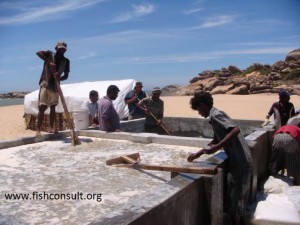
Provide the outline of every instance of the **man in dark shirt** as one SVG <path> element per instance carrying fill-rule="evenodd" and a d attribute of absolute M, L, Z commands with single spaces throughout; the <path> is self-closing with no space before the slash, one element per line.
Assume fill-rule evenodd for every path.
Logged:
<path fill-rule="evenodd" d="M 289 103 L 290 97 L 290 96 L 289 92 L 285 90 L 281 90 L 279 93 L 279 102 L 277 102 L 273 103 L 266 117 L 266 119 L 269 119 L 272 114 L 274 114 L 275 125 L 276 129 L 280 128 L 282 126 L 286 125 L 288 120 L 292 117 L 295 116 L 295 111 L 294 106 L 290 101 Z"/>
<path fill-rule="evenodd" d="M 128 120 L 136 119 L 145 117 L 145 112 L 140 108 L 137 105 L 138 102 L 143 99 L 147 97 L 146 93 L 142 90 L 143 87 L 142 82 L 136 82 L 134 89 L 134 90 L 129 91 L 126 95 L 124 101 L 125 99 L 125 103 L 128 104 L 129 114 Z"/>
<path fill-rule="evenodd" d="M 246 207 L 250 190 L 250 184 L 253 168 L 253 160 L 247 143 L 240 130 L 228 115 L 224 112 L 219 110 L 213 106 L 213 99 L 209 92 L 202 91 L 198 93 L 195 93 L 193 98 L 191 99 L 190 103 L 193 110 L 197 110 L 200 115 L 206 118 L 209 117 L 209 121 L 212 126 L 214 133 L 214 139 L 204 148 L 195 153 L 189 155 L 187 160 L 190 162 L 204 154 L 212 154 L 223 148 L 228 157 L 227 172 L 227 183 L 226 204 L 229 204 L 226 208 L 227 213 L 230 215 L 233 224 L 237 225 L 241 224 L 242 220 L 246 215 Z"/>
<path fill-rule="evenodd" d="M 56 53 L 49 50 L 47 51 L 39 51 L 36 53 L 44 62 L 43 70 L 41 76 L 39 83 L 40 87 L 38 104 L 39 108 L 38 116 L 37 131 L 36 136 L 41 136 L 41 127 L 43 122 L 44 114 L 47 108 L 50 107 L 50 124 L 51 132 L 58 132 L 54 128 L 55 112 L 55 108 L 58 103 L 59 95 L 56 84 L 56 78 L 59 82 L 67 79 L 70 71 L 70 60 L 63 56 L 67 49 L 67 44 L 64 42 L 58 42 L 55 48 L 56 49 Z M 65 74 L 62 76 L 60 75 Z"/>

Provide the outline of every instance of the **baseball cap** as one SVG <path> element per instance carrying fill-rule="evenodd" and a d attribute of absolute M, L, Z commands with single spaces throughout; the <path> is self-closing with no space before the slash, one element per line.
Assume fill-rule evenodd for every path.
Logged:
<path fill-rule="evenodd" d="M 63 41 L 59 41 L 56 45 L 55 49 L 58 50 L 56 49 L 65 48 L 63 49 L 67 50 L 67 44 Z"/>
<path fill-rule="evenodd" d="M 142 82 L 137 82 L 136 81 L 135 86 L 139 86 L 143 87 L 143 86 Z"/>
<path fill-rule="evenodd" d="M 159 87 L 155 87 L 152 89 L 152 93 L 161 93 L 161 89 Z"/>
<path fill-rule="evenodd" d="M 290 97 L 290 93 L 288 91 L 284 90 L 280 90 L 279 95 L 281 97 Z"/>

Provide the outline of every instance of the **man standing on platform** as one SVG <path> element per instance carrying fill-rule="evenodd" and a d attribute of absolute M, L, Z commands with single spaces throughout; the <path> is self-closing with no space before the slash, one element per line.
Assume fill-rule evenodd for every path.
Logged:
<path fill-rule="evenodd" d="M 66 52 L 67 48 L 67 44 L 64 42 L 58 42 L 55 48 L 56 53 L 49 50 L 47 51 L 39 51 L 36 53 L 44 62 L 43 70 L 41 76 L 39 83 L 40 87 L 38 104 L 39 110 L 38 115 L 38 119 L 36 136 L 41 136 L 41 129 L 43 122 L 45 110 L 50 106 L 50 130 L 53 133 L 58 131 L 54 128 L 55 112 L 55 108 L 58 103 L 59 95 L 56 84 L 56 78 L 59 82 L 67 79 L 70 71 L 70 62 L 68 58 L 64 57 L 64 53 Z M 65 74 L 62 76 L 60 75 Z"/>

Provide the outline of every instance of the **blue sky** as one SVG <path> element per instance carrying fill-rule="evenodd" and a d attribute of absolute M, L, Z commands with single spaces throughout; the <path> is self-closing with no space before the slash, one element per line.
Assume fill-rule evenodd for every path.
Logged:
<path fill-rule="evenodd" d="M 144 82 L 144 89 L 148 90 L 155 86 L 162 87 L 171 84 L 187 85 L 189 80 L 204 70 L 217 69 L 231 65 L 235 65 L 244 70 L 251 64 L 255 62 L 272 64 L 279 60 L 283 60 L 289 51 L 300 47 L 300 0 L 253 0 L 249 1 L 241 0 L 142 0 L 54 0 L 49 1 L 31 0 L 0 0 L 0 45 L 1 49 L 0 64 L 0 93 L 5 93 L 9 91 L 33 91 L 38 89 L 38 82 L 42 68 L 42 61 L 34 54 L 39 50 L 53 50 L 57 41 L 64 40 L 68 45 L 68 50 L 65 55 L 71 60 L 71 70 L 69 79 L 63 83 L 73 83 L 86 81 L 132 79 Z"/>

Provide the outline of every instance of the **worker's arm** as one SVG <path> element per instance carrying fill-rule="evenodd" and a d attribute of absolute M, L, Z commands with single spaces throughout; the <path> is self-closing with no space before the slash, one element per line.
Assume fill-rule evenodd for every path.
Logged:
<path fill-rule="evenodd" d="M 67 62 L 66 60 L 66 64 L 65 69 L 63 74 L 65 74 L 63 76 L 59 77 L 60 81 L 62 81 L 67 80 L 69 75 L 70 69 L 70 63 L 69 59 L 66 58 Z M 58 72 L 56 75 L 58 76 Z"/>
<path fill-rule="evenodd" d="M 266 114 L 266 119 L 269 119 L 270 117 L 274 112 L 274 104 L 273 104 L 270 109 L 267 115 Z"/>
<path fill-rule="evenodd" d="M 54 62 L 52 62 L 49 56 L 50 52 L 48 51 L 39 51 L 35 53 L 37 54 L 37 56 L 42 59 L 45 63 L 50 65 L 50 67 L 53 72 L 54 74 L 56 70 L 56 66 Z"/>
<path fill-rule="evenodd" d="M 210 144 L 209 147 L 204 148 L 199 151 L 196 153 L 190 155 L 187 160 L 190 162 L 197 158 L 198 158 L 203 154 L 212 154 L 226 146 L 236 137 L 237 137 L 240 132 L 240 130 L 238 127 L 234 127 L 234 128 L 230 130 L 230 131 L 219 143 L 215 144 Z"/>
<path fill-rule="evenodd" d="M 137 106 L 145 112 L 145 113 L 150 114 L 150 110 L 148 109 L 147 108 L 145 103 L 145 99 L 140 100 L 137 104 Z"/>

